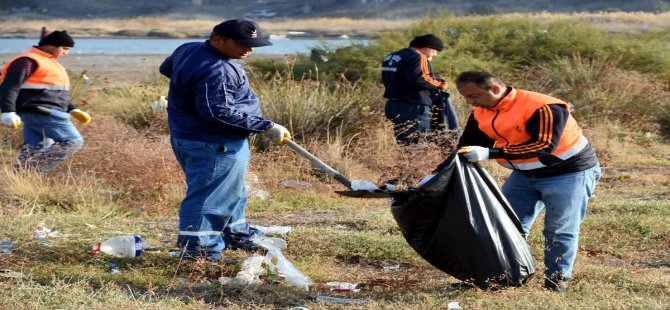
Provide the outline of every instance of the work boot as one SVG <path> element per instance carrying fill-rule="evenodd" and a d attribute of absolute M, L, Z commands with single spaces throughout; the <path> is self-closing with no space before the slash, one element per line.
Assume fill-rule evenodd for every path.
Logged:
<path fill-rule="evenodd" d="M 561 276 L 555 276 L 553 277 L 545 278 L 544 284 L 544 288 L 557 292 L 565 292 L 568 290 L 568 286 L 570 279 L 566 279 Z"/>

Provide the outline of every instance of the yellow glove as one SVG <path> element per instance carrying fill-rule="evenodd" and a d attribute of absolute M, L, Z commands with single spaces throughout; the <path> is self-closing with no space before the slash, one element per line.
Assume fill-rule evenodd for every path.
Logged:
<path fill-rule="evenodd" d="M 91 117 L 88 113 L 83 111 L 79 109 L 73 109 L 70 113 L 71 116 L 76 119 L 83 125 L 84 125 L 90 122 L 91 121 Z"/>

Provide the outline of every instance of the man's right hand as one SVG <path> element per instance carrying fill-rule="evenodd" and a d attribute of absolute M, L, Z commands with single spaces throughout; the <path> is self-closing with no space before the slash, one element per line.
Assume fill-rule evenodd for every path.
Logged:
<path fill-rule="evenodd" d="M 285 139 L 291 139 L 291 135 L 290 133 L 284 126 L 274 123 L 272 127 L 264 132 L 266 134 L 269 139 L 278 144 L 281 145 L 283 144 Z"/>
<path fill-rule="evenodd" d="M 14 112 L 5 112 L 7 113 L 2 113 L 1 118 L 1 120 L 3 125 L 14 129 L 19 128 L 22 124 L 22 122 L 19 116 Z"/>

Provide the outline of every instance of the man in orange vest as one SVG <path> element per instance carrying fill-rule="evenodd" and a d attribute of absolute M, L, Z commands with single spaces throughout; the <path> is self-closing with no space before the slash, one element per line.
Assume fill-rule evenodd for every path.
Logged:
<path fill-rule="evenodd" d="M 42 38 L 36 46 L 12 59 L 3 67 L 0 79 L 0 99 L 1 121 L 3 125 L 16 129 L 23 125 L 24 141 L 19 152 L 17 169 L 32 169 L 41 173 L 46 173 L 56 168 L 68 157 L 82 147 L 83 143 L 82 137 L 70 120 L 72 116 L 84 125 L 92 119 L 89 114 L 75 107 L 71 101 L 69 93 L 70 81 L 66 70 L 56 59 L 66 55 L 74 45 L 74 41 L 66 31 L 54 31 Z"/>
<path fill-rule="evenodd" d="M 545 238 L 545 288 L 556 291 L 567 290 L 578 248 L 580 225 L 585 215 L 588 202 L 594 191 L 601 172 L 595 151 L 570 113 L 570 104 L 547 95 L 508 87 L 499 77 L 483 71 L 468 71 L 460 74 L 456 80 L 457 89 L 469 104 L 475 107 L 468 120 L 459 142 L 459 152 L 472 162 L 495 158 L 498 163 L 513 171 L 501 189 L 521 222 L 524 236 L 528 235 L 531 226 L 542 209 L 546 210 L 543 233 Z"/>

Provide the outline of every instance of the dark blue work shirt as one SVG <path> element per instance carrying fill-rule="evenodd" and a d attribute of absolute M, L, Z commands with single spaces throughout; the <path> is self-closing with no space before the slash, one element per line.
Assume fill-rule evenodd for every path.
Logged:
<path fill-rule="evenodd" d="M 269 129 L 273 123 L 261 116 L 260 104 L 256 94 L 249 88 L 249 81 L 242 66 L 234 59 L 227 58 L 212 46 L 208 41 L 182 44 L 160 66 L 160 73 L 171 79 L 168 100 L 168 122 L 171 135 L 176 138 L 212 142 L 222 142 L 243 139 L 251 135 Z"/>

